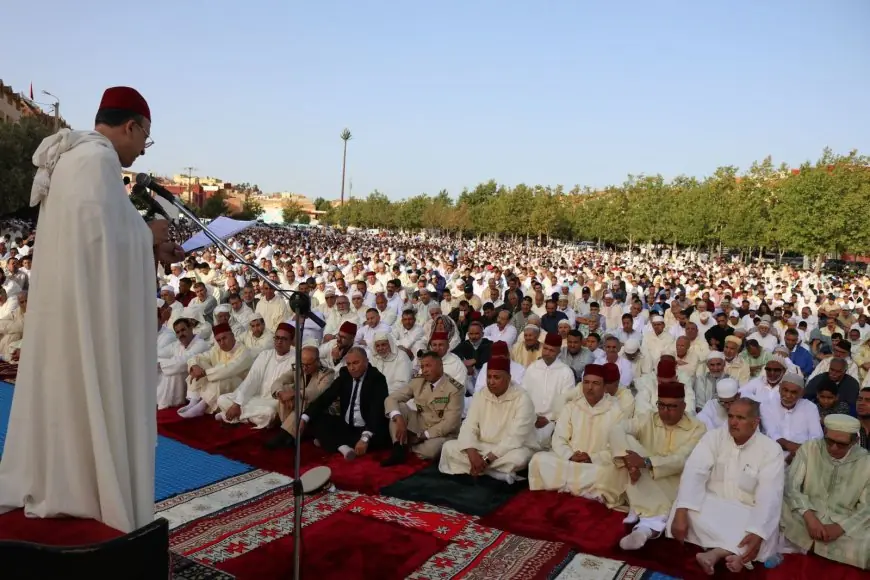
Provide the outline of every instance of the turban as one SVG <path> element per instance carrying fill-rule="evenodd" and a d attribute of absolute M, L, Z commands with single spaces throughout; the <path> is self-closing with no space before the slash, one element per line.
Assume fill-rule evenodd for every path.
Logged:
<path fill-rule="evenodd" d="M 859 433 L 861 425 L 860 421 L 856 418 L 849 415 L 841 414 L 829 414 L 824 419 L 824 426 L 828 429 L 850 434 L 855 434 Z"/>
<path fill-rule="evenodd" d="M 165 285 L 160 288 L 160 292 L 169 292 L 173 293 L 173 296 L 175 294 L 175 290 L 172 286 L 168 285 Z"/>
<path fill-rule="evenodd" d="M 430 342 L 440 340 L 448 341 L 449 340 L 448 335 L 446 332 L 434 332 L 430 338 Z"/>
<path fill-rule="evenodd" d="M 509 357 L 509 350 L 506 342 L 502 341 L 498 341 L 492 344 L 491 351 L 491 357 Z"/>
<path fill-rule="evenodd" d="M 510 373 L 510 360 L 506 358 L 499 357 L 495 357 L 490 359 L 487 364 L 487 370 L 504 371 Z"/>
<path fill-rule="evenodd" d="M 265 322 L 264 318 L 263 318 L 262 314 L 258 313 L 254 313 L 254 315 L 249 318 L 249 323 L 255 321 L 259 320 L 260 321 Z"/>
<path fill-rule="evenodd" d="M 765 366 L 770 365 L 768 364 L 774 363 L 779 364 L 783 369 L 787 369 L 788 367 L 787 363 L 785 358 L 779 355 L 773 355 L 767 362 Z"/>
<path fill-rule="evenodd" d="M 712 351 L 708 354 L 707 359 L 707 361 L 716 360 L 725 360 L 724 354 L 722 352 L 718 351 Z"/>
<path fill-rule="evenodd" d="M 658 362 L 656 374 L 658 378 L 668 378 L 668 379 L 676 377 L 676 361 L 669 359 L 663 359 Z"/>
<path fill-rule="evenodd" d="M 663 398 L 672 398 L 676 399 L 685 398 L 685 388 L 682 382 L 670 382 L 668 383 L 660 383 L 658 386 L 658 397 Z"/>
<path fill-rule="evenodd" d="M 783 377 L 781 383 L 788 383 L 799 387 L 804 389 L 805 383 L 804 378 L 800 375 L 796 373 L 788 372 Z"/>
<path fill-rule="evenodd" d="M 664 323 L 664 318 L 659 315 L 655 315 L 650 318 L 650 322 L 653 323 Z"/>
<path fill-rule="evenodd" d="M 276 327 L 276 332 L 282 330 L 290 334 L 291 339 L 295 337 L 296 332 L 294 327 L 288 323 L 282 322 Z"/>
<path fill-rule="evenodd" d="M 213 312 L 215 314 L 225 313 L 229 314 L 232 310 L 231 306 L 227 304 L 223 304 L 216 307 L 215 308 Z"/>
<path fill-rule="evenodd" d="M 229 324 L 223 323 L 225 324 L 218 324 L 213 327 L 213 334 L 216 338 L 220 334 L 233 332 Z"/>
<path fill-rule="evenodd" d="M 612 383 L 620 381 L 620 371 L 618 366 L 614 363 L 606 363 L 603 365 L 603 378 L 605 383 Z"/>
<path fill-rule="evenodd" d="M 357 325 L 349 321 L 344 321 L 339 329 L 339 332 L 342 333 L 353 335 L 355 336 L 357 331 Z"/>
<path fill-rule="evenodd" d="M 628 339 L 623 347 L 623 351 L 627 354 L 633 354 L 637 352 L 640 348 L 640 342 L 636 339 Z"/>
<path fill-rule="evenodd" d="M 556 333 L 548 333 L 545 338 L 544 343 L 547 345 L 557 348 L 561 348 L 562 344 L 562 340 L 561 336 Z"/>
<path fill-rule="evenodd" d="M 129 87 L 119 86 L 106 89 L 100 102 L 99 109 L 116 109 L 133 112 L 144 117 L 150 121 L 151 117 L 150 109 L 147 103 L 140 93 L 134 89 Z"/>
<path fill-rule="evenodd" d="M 527 324 L 523 329 L 524 333 L 527 330 L 531 330 L 539 334 L 541 330 L 540 327 L 534 324 Z"/>
<path fill-rule="evenodd" d="M 593 364 L 587 364 L 584 370 L 584 376 L 588 375 L 601 377 L 603 379 L 605 376 L 605 370 L 603 365 L 591 363 Z"/>
<path fill-rule="evenodd" d="M 732 378 L 722 378 L 716 384 L 716 394 L 719 399 L 729 399 L 735 397 L 739 391 L 739 386 L 737 381 Z"/>
<path fill-rule="evenodd" d="M 725 343 L 732 343 L 738 346 L 739 347 L 742 343 L 742 339 L 736 336 L 732 335 L 729 336 L 725 338 Z"/>

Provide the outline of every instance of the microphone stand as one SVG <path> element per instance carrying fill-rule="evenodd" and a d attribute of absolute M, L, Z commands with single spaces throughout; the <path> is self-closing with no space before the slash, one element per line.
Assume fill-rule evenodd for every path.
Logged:
<path fill-rule="evenodd" d="M 308 318 L 322 328 L 327 324 L 310 311 L 310 299 L 308 295 L 282 288 L 274 282 L 258 267 L 249 263 L 234 249 L 216 235 L 180 200 L 173 196 L 170 201 L 185 217 L 201 229 L 204 234 L 224 253 L 230 255 L 239 263 L 249 266 L 259 278 L 276 292 L 287 298 L 289 304 L 295 315 L 296 332 L 295 337 L 295 386 L 294 407 L 296 411 L 296 427 L 293 490 L 294 502 L 294 580 L 301 580 L 302 520 L 304 490 L 301 480 L 301 439 L 298 435 L 301 423 L 302 395 L 300 387 L 302 383 L 302 365 L 301 360 L 302 338 L 305 322 Z"/>

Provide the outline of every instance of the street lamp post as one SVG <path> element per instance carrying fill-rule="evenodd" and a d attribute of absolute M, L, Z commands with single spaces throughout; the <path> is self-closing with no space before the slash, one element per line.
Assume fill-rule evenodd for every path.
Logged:
<path fill-rule="evenodd" d="M 43 90 L 41 94 L 51 97 L 55 99 L 55 103 L 53 104 L 54 114 L 54 128 L 57 132 L 60 128 L 60 121 L 59 108 L 60 102 L 58 97 L 47 91 Z"/>

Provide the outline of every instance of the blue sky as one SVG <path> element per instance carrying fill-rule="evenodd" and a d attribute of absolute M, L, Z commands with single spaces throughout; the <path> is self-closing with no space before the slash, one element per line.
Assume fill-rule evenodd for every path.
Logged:
<path fill-rule="evenodd" d="M 268 191 L 288 191 L 337 199 L 341 181 L 341 129 L 352 129 L 347 163 L 355 197 L 377 189 L 395 199 L 446 188 L 455 197 L 463 188 L 493 178 L 503 183 L 604 185 L 621 182 L 628 173 L 709 174 L 719 165 L 746 165 L 769 154 L 792 165 L 817 156 L 825 145 L 843 153 L 854 147 L 870 154 L 870 2 L 863 0 L 593 2 L 589 1 L 295 2 L 272 0 L 154 0 L 133 5 L 103 0 L 48 1 L 35 8 L 21 1 L 2 7 L 4 46 L 0 59 L 0 78 L 20 91 L 45 89 L 59 96 L 64 117 L 77 128 L 89 128 L 103 88 L 121 83 L 137 87 L 151 104 L 155 145 L 133 168 L 171 175 L 188 165 L 231 182 L 251 181 Z"/>

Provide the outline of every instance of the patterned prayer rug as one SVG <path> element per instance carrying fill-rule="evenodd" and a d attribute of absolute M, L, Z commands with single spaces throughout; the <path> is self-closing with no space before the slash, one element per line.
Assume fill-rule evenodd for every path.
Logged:
<path fill-rule="evenodd" d="M 658 572 L 654 572 L 642 567 L 629 565 L 625 562 L 583 554 L 575 554 L 554 577 L 555 580 L 676 580 L 675 578 Z"/>
<path fill-rule="evenodd" d="M 171 580 L 234 580 L 235 577 L 227 573 L 172 552 L 170 552 L 171 564 Z"/>
<path fill-rule="evenodd" d="M 526 580 L 547 578 L 573 554 L 564 543 L 529 539 L 479 525 L 477 518 L 430 504 L 340 491 L 322 493 L 306 497 L 303 509 L 304 543 L 320 557 L 304 558 L 304 566 L 308 576 L 323 576 L 322 561 L 330 561 L 329 577 L 364 578 L 380 569 L 380 578 L 453 579 L 515 578 Z M 240 578 L 273 576 L 286 572 L 292 560 L 293 496 L 289 480 L 275 473 L 252 472 L 191 493 L 180 495 L 158 505 L 158 515 L 169 519 L 171 527 L 170 546 L 174 551 L 203 563 L 231 572 Z M 340 545 L 350 545 L 364 543 L 365 553 L 330 552 Z M 400 561 L 414 566 L 406 569 L 385 571 L 382 563 Z"/>

